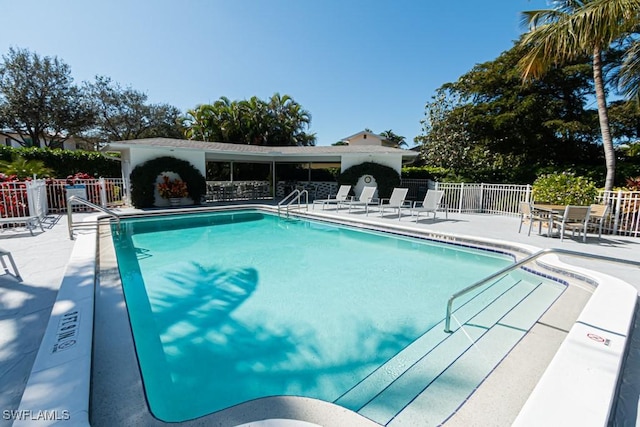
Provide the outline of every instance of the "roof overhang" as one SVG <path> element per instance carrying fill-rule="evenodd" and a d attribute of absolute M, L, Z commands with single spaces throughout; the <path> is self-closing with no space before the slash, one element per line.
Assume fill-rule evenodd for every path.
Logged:
<path fill-rule="evenodd" d="M 366 155 L 401 156 L 403 161 L 412 160 L 419 154 L 413 151 L 381 146 L 279 146 L 275 147 L 183 140 L 164 138 L 150 138 L 143 139 L 113 142 L 108 144 L 102 151 L 117 151 L 121 152 L 133 149 L 164 151 L 170 151 L 182 150 L 204 152 L 207 161 L 263 162 L 280 162 L 303 163 L 315 162 L 326 163 L 340 163 L 344 156 Z"/>

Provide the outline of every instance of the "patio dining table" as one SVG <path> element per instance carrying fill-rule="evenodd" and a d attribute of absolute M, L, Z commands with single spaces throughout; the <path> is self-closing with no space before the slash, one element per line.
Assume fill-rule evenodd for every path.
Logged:
<path fill-rule="evenodd" d="M 533 212 L 541 213 L 548 217 L 548 228 L 547 237 L 553 237 L 553 220 L 555 215 L 560 215 L 565 211 L 566 205 L 544 204 L 538 204 L 534 203 L 532 206 Z"/>

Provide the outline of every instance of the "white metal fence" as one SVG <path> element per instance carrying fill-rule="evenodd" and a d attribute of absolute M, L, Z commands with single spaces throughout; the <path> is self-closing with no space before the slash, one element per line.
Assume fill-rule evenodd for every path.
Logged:
<path fill-rule="evenodd" d="M 71 180 L 61 179 L 51 180 L 47 181 L 47 190 L 48 206 L 49 212 L 56 213 L 66 211 L 66 185 L 84 185 L 86 190 L 87 200 L 103 207 L 111 207 L 115 205 L 119 205 L 123 203 L 124 191 L 123 180 L 120 178 L 101 178 L 97 179 L 75 179 Z M 92 210 L 83 205 L 73 204 L 73 211 Z"/>
<path fill-rule="evenodd" d="M 483 213 L 497 215 L 519 215 L 519 201 L 532 201 L 531 185 L 488 184 L 484 183 L 442 183 L 419 179 L 402 179 L 401 187 L 409 188 L 408 197 L 413 200 L 422 200 L 428 189 L 444 190 L 443 202 L 449 211 L 463 213 Z M 603 226 L 604 233 L 636 236 L 640 235 L 640 191 L 620 191 L 609 192 L 601 191 L 598 196 L 597 203 L 610 205 L 610 213 Z"/>
<path fill-rule="evenodd" d="M 451 211 L 462 213 L 487 213 L 497 215 L 517 215 L 519 201 L 531 201 L 531 185 L 525 185 L 470 183 L 443 183 L 426 180 L 410 179 L 402 179 L 401 186 L 409 189 L 408 198 L 415 200 L 423 200 L 427 189 L 443 190 L 444 194 L 442 202 Z"/>
<path fill-rule="evenodd" d="M 615 234 L 636 236 L 640 235 L 640 191 L 601 191 L 598 197 L 598 203 L 606 204 L 610 206 L 610 214 L 607 220 L 604 224 L 603 229 L 610 234 Z"/>
<path fill-rule="evenodd" d="M 88 200 L 103 207 L 110 207 L 123 203 L 124 192 L 122 179 L 114 178 L 102 178 L 83 180 L 36 180 L 20 182 L 0 182 L 0 219 L 35 217 L 44 218 L 47 213 L 58 213 L 66 210 L 66 185 L 83 185 L 86 190 Z M 74 211 L 80 211 L 87 208 L 83 205 L 73 205 Z M 4 221 L 3 226 L 13 226 L 21 222 L 14 224 L 9 221 Z"/>
<path fill-rule="evenodd" d="M 85 180 L 37 180 L 22 182 L 0 182 L 0 218 L 7 218 L 35 216 L 42 218 L 48 213 L 58 213 L 66 210 L 66 185 L 84 185 L 90 202 L 105 207 L 111 207 L 122 204 L 125 196 L 123 180 L 119 178 L 102 178 Z M 402 179 L 401 187 L 409 188 L 408 199 L 415 200 L 422 200 L 428 189 L 444 190 L 443 202 L 450 211 L 462 213 L 483 213 L 497 215 L 518 215 L 518 205 L 520 201 L 531 201 L 531 185 L 492 184 L 480 183 L 442 183 L 419 179 Z M 606 233 L 636 236 L 640 235 L 640 191 L 602 191 L 598 196 L 598 203 L 609 204 L 610 214 L 603 228 Z M 260 186 L 260 195 L 255 194 L 257 186 L 251 186 L 251 199 L 267 196 Z M 73 210 L 86 209 L 81 205 L 74 205 Z M 264 186 L 268 187 L 268 183 L 259 182 Z"/>
<path fill-rule="evenodd" d="M 5 218 L 22 217 L 29 216 L 29 204 L 27 196 L 27 191 L 26 184 L 22 182 L 4 182 L 0 184 L 0 217 Z"/>
<path fill-rule="evenodd" d="M 441 183 L 435 182 L 434 189 L 445 191 L 443 200 L 447 205 L 450 210 L 456 211 L 462 213 L 487 213 L 497 215 L 518 215 L 519 201 L 530 201 L 531 195 L 531 185 L 525 185 L 493 184 L 477 183 Z"/>

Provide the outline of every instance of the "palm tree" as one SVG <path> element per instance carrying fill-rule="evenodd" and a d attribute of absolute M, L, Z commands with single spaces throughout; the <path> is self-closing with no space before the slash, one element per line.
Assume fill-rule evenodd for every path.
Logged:
<path fill-rule="evenodd" d="M 0 161 L 0 172 L 1 172 L 7 175 L 16 175 L 21 180 L 35 176 L 49 176 L 53 175 L 52 169 L 45 167 L 44 162 L 37 160 L 28 160 L 19 155 L 14 157 L 13 157 L 11 161 Z"/>
<path fill-rule="evenodd" d="M 399 148 L 404 146 L 407 147 L 406 138 L 395 133 L 390 129 L 380 133 L 379 135 L 382 136 L 388 141 L 394 144 L 395 148 Z"/>
<path fill-rule="evenodd" d="M 523 12 L 523 20 L 531 29 L 520 41 L 526 52 L 520 62 L 524 78 L 539 77 L 552 67 L 570 62 L 588 55 L 592 57 L 595 90 L 598 110 L 598 114 L 605 157 L 606 169 L 605 190 L 613 190 L 615 171 L 615 156 L 609 123 L 603 74 L 602 52 L 615 42 L 629 35 L 637 25 L 640 0 L 557 0 L 552 3 L 557 7 L 552 9 Z"/>

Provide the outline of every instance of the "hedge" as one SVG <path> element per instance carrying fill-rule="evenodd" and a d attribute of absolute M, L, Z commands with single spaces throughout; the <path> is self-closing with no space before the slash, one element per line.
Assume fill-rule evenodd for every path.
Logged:
<path fill-rule="evenodd" d="M 19 155 L 28 160 L 38 160 L 43 162 L 45 167 L 52 169 L 55 178 L 62 178 L 82 172 L 86 173 L 95 177 L 108 177 L 112 178 L 121 176 L 121 165 L 120 161 L 108 158 L 99 152 L 85 151 L 74 151 L 58 149 L 40 148 L 33 147 L 27 148 L 16 148 L 4 146 L 0 146 L 0 160 L 11 161 L 15 156 Z"/>
<path fill-rule="evenodd" d="M 393 168 L 372 162 L 366 162 L 351 167 L 347 169 L 338 176 L 337 180 L 340 185 L 356 185 L 360 177 L 366 175 L 370 175 L 374 177 L 377 184 L 378 194 L 380 198 L 389 198 L 394 188 L 399 186 L 400 182 L 400 176 Z"/>

